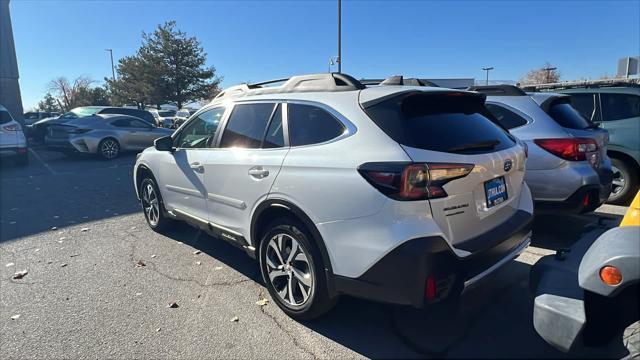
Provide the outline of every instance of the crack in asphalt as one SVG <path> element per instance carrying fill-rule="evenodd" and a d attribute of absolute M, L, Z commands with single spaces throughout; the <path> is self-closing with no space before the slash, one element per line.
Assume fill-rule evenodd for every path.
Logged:
<path fill-rule="evenodd" d="M 309 354 L 313 359 L 317 359 L 320 357 L 313 352 L 313 351 L 302 345 L 294 335 L 290 332 L 287 329 L 276 317 L 265 311 L 266 305 L 264 306 L 260 306 L 260 312 L 273 321 L 274 324 L 284 333 L 288 336 L 296 347 L 305 353 Z M 259 300 L 263 297 L 264 289 L 262 288 L 257 296 Z M 274 299 L 271 299 L 272 304 Z"/>

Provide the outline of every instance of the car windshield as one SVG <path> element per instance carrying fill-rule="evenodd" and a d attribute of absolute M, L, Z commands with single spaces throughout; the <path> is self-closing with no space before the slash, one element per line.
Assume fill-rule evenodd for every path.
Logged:
<path fill-rule="evenodd" d="M 103 108 L 97 107 L 79 107 L 71 110 L 65 113 L 61 116 L 64 119 L 72 119 L 74 118 L 90 116 L 95 114 Z"/>
<path fill-rule="evenodd" d="M 37 119 L 38 119 L 39 115 L 38 113 L 34 112 L 29 112 L 24 115 L 24 118 L 28 120 Z"/>

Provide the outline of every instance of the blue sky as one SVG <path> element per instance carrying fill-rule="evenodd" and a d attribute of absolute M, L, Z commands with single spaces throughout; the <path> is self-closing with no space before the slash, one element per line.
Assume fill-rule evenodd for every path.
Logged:
<path fill-rule="evenodd" d="M 548 61 L 560 69 L 563 79 L 592 78 L 615 74 L 617 61 L 620 57 L 640 55 L 640 1 L 354 1 L 343 0 L 343 71 L 357 77 L 385 77 L 396 74 L 424 77 L 484 77 L 482 66 L 493 65 L 492 79 L 517 80 L 529 70 L 540 66 Z M 104 48 L 112 48 L 116 59 L 134 53 L 141 43 L 141 32 L 151 32 L 158 24 L 175 19 L 179 28 L 198 38 L 208 54 L 208 63 L 216 67 L 225 87 L 244 81 L 257 81 L 295 74 L 327 71 L 329 57 L 336 55 L 336 1 L 99 1 L 45 1 L 11 0 L 11 11 L 20 75 L 20 82 L 25 110 L 35 106 L 45 93 L 47 83 L 56 76 L 76 77 L 84 74 L 98 81 L 111 74 L 109 55 Z"/>

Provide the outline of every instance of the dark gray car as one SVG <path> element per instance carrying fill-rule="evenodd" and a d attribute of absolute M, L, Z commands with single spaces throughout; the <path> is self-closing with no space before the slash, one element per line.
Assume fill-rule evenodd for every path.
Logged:
<path fill-rule="evenodd" d="M 123 151 L 139 151 L 153 145 L 155 139 L 172 134 L 173 130 L 156 127 L 141 119 L 132 116 L 120 115 L 97 114 L 72 120 L 62 124 L 54 124 L 49 126 L 45 137 L 45 143 L 50 147 L 66 153 L 84 153 L 97 154 L 106 159 L 112 159 L 116 157 Z"/>

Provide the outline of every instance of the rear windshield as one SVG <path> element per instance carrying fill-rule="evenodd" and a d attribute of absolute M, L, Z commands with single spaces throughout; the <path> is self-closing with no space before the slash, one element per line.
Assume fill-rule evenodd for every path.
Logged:
<path fill-rule="evenodd" d="M 5 111 L 0 111 L 0 124 L 4 124 L 12 121 L 13 120 L 9 112 Z"/>
<path fill-rule="evenodd" d="M 365 108 L 365 112 L 385 133 L 400 144 L 420 149 L 444 152 L 470 154 L 486 153 L 503 150 L 513 146 L 515 142 L 512 136 L 492 121 L 484 105 L 484 97 L 473 95 L 465 95 L 461 93 L 433 94 L 419 92 L 403 94 Z"/>
<path fill-rule="evenodd" d="M 594 124 L 589 121 L 567 102 L 557 102 L 552 104 L 547 113 L 561 126 L 565 128 L 576 129 L 584 129 L 593 128 Z"/>

